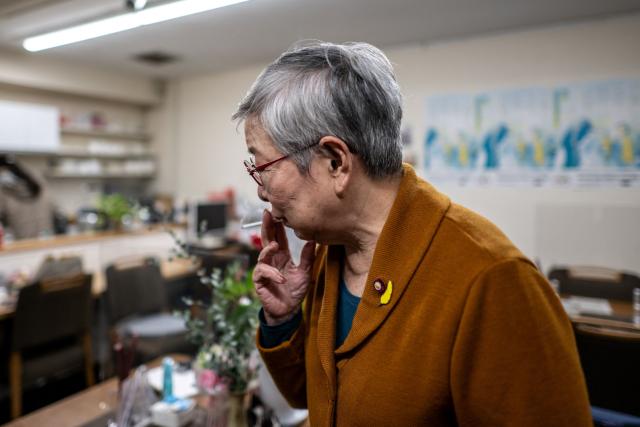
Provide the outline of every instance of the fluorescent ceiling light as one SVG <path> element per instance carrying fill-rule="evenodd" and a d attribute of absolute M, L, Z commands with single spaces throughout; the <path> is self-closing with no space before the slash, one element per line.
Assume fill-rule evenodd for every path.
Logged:
<path fill-rule="evenodd" d="M 28 51 L 35 52 L 51 48 L 91 39 L 143 26 L 161 22 L 243 2 L 249 0 L 182 0 L 166 4 L 95 21 L 61 30 L 43 34 L 25 39 L 22 46 Z"/>

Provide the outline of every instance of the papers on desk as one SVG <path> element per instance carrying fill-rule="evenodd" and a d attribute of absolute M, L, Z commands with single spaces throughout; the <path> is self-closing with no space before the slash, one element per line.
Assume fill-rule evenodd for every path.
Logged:
<path fill-rule="evenodd" d="M 189 370 L 185 371 L 173 371 L 173 395 L 178 398 L 187 398 L 196 396 L 199 392 L 196 386 L 196 380 L 194 370 Z M 147 375 L 148 383 L 157 391 L 162 392 L 163 388 L 163 367 L 161 366 L 148 370 Z"/>
<path fill-rule="evenodd" d="M 12 307 L 16 305 L 17 299 L 17 293 L 13 293 L 8 292 L 6 287 L 1 285 L 0 286 L 0 306 Z"/>
<path fill-rule="evenodd" d="M 598 315 L 610 316 L 614 313 L 608 300 L 605 299 L 573 296 L 566 298 L 562 298 L 562 303 L 565 310 L 569 315 L 577 315 L 581 313 L 588 313 Z"/>

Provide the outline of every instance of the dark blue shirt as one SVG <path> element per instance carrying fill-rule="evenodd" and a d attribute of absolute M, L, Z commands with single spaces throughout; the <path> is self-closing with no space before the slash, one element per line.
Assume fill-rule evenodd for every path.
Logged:
<path fill-rule="evenodd" d="M 350 293 L 343 278 L 341 278 L 339 288 L 339 294 L 337 311 L 336 332 L 336 348 L 340 346 L 349 334 L 356 311 L 361 298 Z M 300 311 L 291 319 L 277 326 L 271 326 L 267 325 L 262 308 L 259 315 L 261 332 L 260 337 L 260 344 L 265 348 L 272 348 L 290 339 L 299 326 L 302 317 Z"/>
<path fill-rule="evenodd" d="M 356 312 L 360 299 L 360 298 L 352 294 L 348 289 L 346 283 L 341 277 L 337 313 L 336 336 L 336 348 L 342 344 L 348 335 L 352 326 L 352 322 Z"/>

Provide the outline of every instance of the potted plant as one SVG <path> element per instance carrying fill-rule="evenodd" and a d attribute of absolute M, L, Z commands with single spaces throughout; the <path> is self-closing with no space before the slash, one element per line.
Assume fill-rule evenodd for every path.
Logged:
<path fill-rule="evenodd" d="M 123 224 L 123 218 L 132 213 L 132 205 L 129 200 L 119 193 L 115 193 L 101 196 L 98 203 L 98 207 L 107 217 L 112 227 L 119 230 Z"/>
<path fill-rule="evenodd" d="M 211 396 L 228 396 L 229 410 L 229 418 L 241 424 L 244 417 L 245 398 L 251 384 L 257 378 L 257 354 L 255 350 L 255 335 L 259 324 L 258 315 L 260 304 L 253 285 L 252 272 L 242 267 L 240 263 L 232 263 L 225 271 L 215 270 L 209 275 L 199 270 L 200 281 L 210 291 L 210 302 L 198 301 L 183 297 L 187 310 L 176 313 L 184 318 L 188 330 L 187 339 L 196 345 L 199 350 L 193 365 L 199 389 Z M 171 232 L 178 245 L 173 252 L 180 257 L 189 257 L 182 242 Z"/>
<path fill-rule="evenodd" d="M 251 272 L 243 272 L 238 263 L 230 265 L 223 276 L 219 270 L 214 271 L 209 277 L 200 277 L 201 282 L 211 290 L 211 302 L 207 304 L 199 301 L 185 300 L 189 308 L 182 313 L 188 329 L 187 338 L 198 346 L 199 350 L 195 363 L 196 368 L 202 370 L 211 370 L 216 376 L 213 386 L 224 384 L 232 394 L 242 394 L 246 392 L 250 382 L 255 378 L 255 361 L 252 356 L 255 349 L 255 335 L 258 324 L 258 313 L 260 305 L 255 295 Z M 208 387 L 206 382 L 203 386 Z"/>

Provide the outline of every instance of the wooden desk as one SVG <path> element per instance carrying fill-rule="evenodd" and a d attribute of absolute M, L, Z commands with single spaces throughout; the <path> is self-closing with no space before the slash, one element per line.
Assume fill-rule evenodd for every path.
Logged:
<path fill-rule="evenodd" d="M 93 295 L 99 295 L 104 292 L 105 286 L 104 270 L 106 266 L 124 257 L 154 256 L 158 259 L 168 259 L 176 244 L 168 230 L 172 230 L 179 238 L 183 238 L 184 229 L 177 226 L 157 226 L 139 230 L 125 231 L 92 232 L 75 235 L 56 236 L 46 239 L 23 240 L 5 244 L 0 251 L 0 273 L 8 277 L 20 270 L 29 275 L 36 271 L 47 257 L 79 256 L 82 260 L 85 271 L 94 272 L 93 285 Z M 163 263 L 161 267 L 165 278 L 174 279 L 193 272 L 181 259 L 173 263 Z M 11 315 L 14 311 L 11 306 L 0 306 L 0 319 Z"/>
<path fill-rule="evenodd" d="M 190 260 L 176 258 L 171 261 L 166 260 L 161 262 L 161 270 L 163 277 L 167 280 L 173 280 L 181 278 L 191 274 L 195 274 L 197 267 L 193 265 Z M 106 281 L 104 271 L 100 271 L 93 273 L 92 292 L 95 297 L 99 297 L 106 289 Z M 2 305 L 0 308 L 0 320 L 13 316 L 15 309 L 15 305 Z"/>
<path fill-rule="evenodd" d="M 633 308 L 631 302 L 612 300 L 608 300 L 613 312 L 611 316 L 594 316 L 587 313 L 570 314 L 570 318 L 573 323 L 579 323 L 591 325 L 622 329 L 627 329 L 640 331 L 640 319 L 634 320 Z M 563 295 L 563 297 L 569 297 L 569 295 Z"/>
<path fill-rule="evenodd" d="M 110 379 L 64 399 L 19 418 L 3 427 L 45 427 L 104 426 L 109 418 L 115 419 L 118 401 L 118 382 L 116 378 Z M 162 357 L 147 364 L 150 368 L 161 365 Z M 177 361 L 189 360 L 188 356 L 180 355 L 170 355 Z"/>
<path fill-rule="evenodd" d="M 101 425 L 105 425 L 108 418 L 115 415 L 117 408 L 117 396 L 118 382 L 115 377 L 81 392 L 29 414 L 19 418 L 8 424 L 4 427 L 24 427 L 47 426 L 55 427 L 84 426 L 102 419 L 106 421 Z"/>
<path fill-rule="evenodd" d="M 76 234 L 61 235 L 57 235 L 46 238 L 40 238 L 24 239 L 6 243 L 0 247 L 0 255 L 34 251 L 35 250 L 51 250 L 57 248 L 74 245 L 111 240 L 117 238 L 152 235 L 161 232 L 168 232 L 168 230 L 181 231 L 186 227 L 180 224 L 160 224 L 134 230 L 127 230 L 89 231 Z"/>

